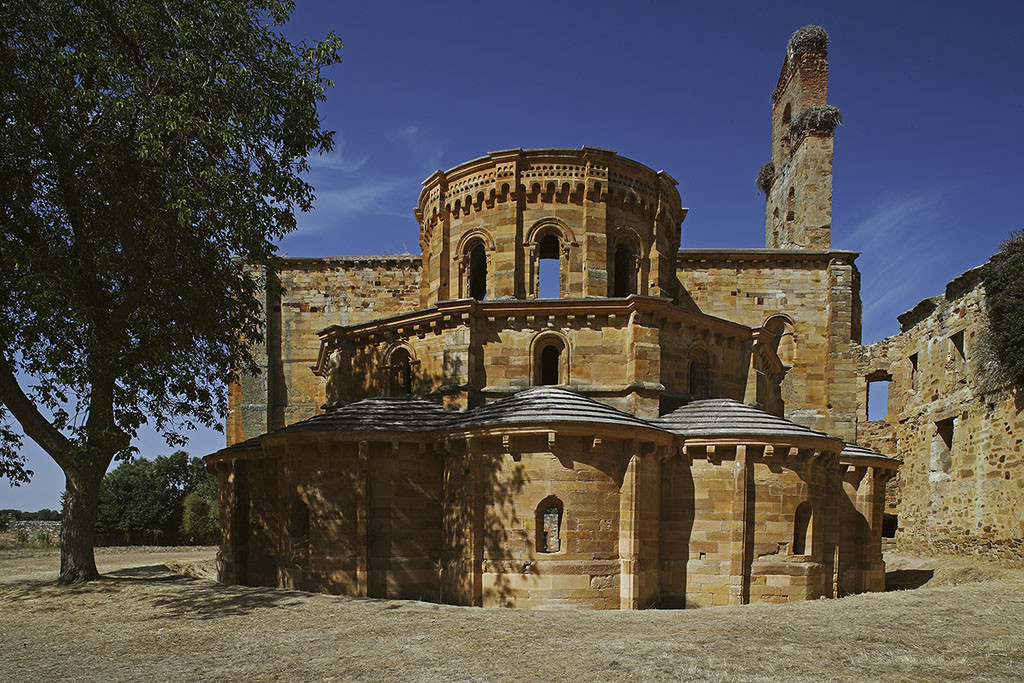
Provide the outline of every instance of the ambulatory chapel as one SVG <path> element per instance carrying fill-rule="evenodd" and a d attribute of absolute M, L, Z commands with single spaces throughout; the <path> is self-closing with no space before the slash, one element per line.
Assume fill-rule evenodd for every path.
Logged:
<path fill-rule="evenodd" d="M 415 211 L 422 255 L 286 258 L 265 289 L 266 344 L 257 351 L 261 373 L 241 376 L 229 393 L 228 446 L 205 459 L 219 481 L 222 533 L 218 564 L 221 581 L 365 596 L 522 608 L 632 609 L 797 601 L 884 589 L 883 531 L 897 524 L 910 542 L 980 546 L 1020 555 L 1021 485 L 1009 468 L 1020 460 L 1019 413 L 1003 395 L 982 394 L 969 379 L 946 390 L 948 358 L 932 348 L 959 333 L 960 370 L 970 373 L 970 343 L 984 296 L 972 274 L 903 322 L 904 332 L 870 347 L 861 346 L 858 253 L 830 248 L 833 136 L 839 112 L 827 104 L 827 34 L 810 26 L 792 36 L 773 97 L 771 159 L 757 179 L 766 196 L 766 245 L 755 249 L 679 249 L 686 212 L 673 176 L 603 148 L 516 150 L 492 152 L 426 178 Z M 866 420 L 867 386 L 892 379 L 889 415 L 882 422 Z M 1002 447 L 1018 454 L 993 465 L 999 475 L 962 474 L 964 458 L 983 460 Z M 963 493 L 979 475 L 998 486 Z M 926 383 L 937 399 L 905 399 Z M 989 424 L 990 439 L 970 425 Z M 886 487 L 901 472 L 900 488 Z"/>

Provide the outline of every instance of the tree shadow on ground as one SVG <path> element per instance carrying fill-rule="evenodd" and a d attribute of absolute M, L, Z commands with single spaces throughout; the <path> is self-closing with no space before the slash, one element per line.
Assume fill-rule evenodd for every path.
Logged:
<path fill-rule="evenodd" d="M 246 586 L 231 586 L 177 574 L 160 564 L 114 570 L 103 575 L 97 580 L 71 586 L 58 586 L 54 581 L 28 581 L 20 583 L 0 585 L 0 605 L 30 600 L 62 600 L 70 595 L 92 598 L 98 601 L 118 599 L 118 594 L 143 588 L 143 593 L 134 595 L 132 599 L 147 604 L 152 608 L 150 618 L 159 619 L 171 616 L 193 619 L 209 619 L 249 614 L 257 609 L 286 608 L 301 604 L 300 596 L 307 595 L 298 591 Z"/>
<path fill-rule="evenodd" d="M 885 589 L 887 592 L 892 591 L 914 589 L 920 588 L 929 582 L 934 575 L 934 570 L 896 570 L 885 573 Z"/>

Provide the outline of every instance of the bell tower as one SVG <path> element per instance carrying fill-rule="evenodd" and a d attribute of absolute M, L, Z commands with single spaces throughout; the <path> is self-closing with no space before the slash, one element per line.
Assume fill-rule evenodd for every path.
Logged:
<path fill-rule="evenodd" d="M 833 133 L 841 118 L 840 110 L 827 104 L 828 72 L 827 48 L 829 35 L 823 28 L 811 25 L 795 31 L 788 44 L 786 56 L 772 100 L 772 159 L 762 167 L 757 179 L 758 186 L 766 194 L 766 247 L 781 249 L 830 249 L 832 210 Z"/>

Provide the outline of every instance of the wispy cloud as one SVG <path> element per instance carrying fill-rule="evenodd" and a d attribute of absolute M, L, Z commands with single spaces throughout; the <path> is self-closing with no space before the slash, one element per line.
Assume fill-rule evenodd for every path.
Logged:
<path fill-rule="evenodd" d="M 401 201 L 408 191 L 409 181 L 405 179 L 391 178 L 387 179 L 367 181 L 330 189 L 318 189 L 314 212 L 298 215 L 299 227 L 297 231 L 303 235 L 315 234 L 329 228 L 343 227 L 353 218 L 367 215 L 378 216 L 383 215 L 405 217 L 411 216 L 411 211 L 406 205 L 409 201 Z"/>
<path fill-rule="evenodd" d="M 942 194 L 936 191 L 930 191 L 886 201 L 880 203 L 872 213 L 855 226 L 853 230 L 841 240 L 843 248 L 861 251 L 871 251 L 884 249 L 918 239 L 941 214 Z"/>
<path fill-rule="evenodd" d="M 446 147 L 446 141 L 423 130 L 419 124 L 409 124 L 393 132 L 390 136 L 391 140 L 406 146 L 411 154 L 421 161 L 423 165 L 431 170 L 440 169 Z"/>
<path fill-rule="evenodd" d="M 864 341 L 869 342 L 896 331 L 896 316 L 914 305 L 921 299 L 939 292 L 943 283 L 935 278 L 949 258 L 949 246 L 942 229 L 948 220 L 943 209 L 943 191 L 931 190 L 888 200 L 880 203 L 848 232 L 835 229 L 833 234 L 839 236 L 835 247 L 862 252 L 858 265 L 862 274 Z"/>
<path fill-rule="evenodd" d="M 331 152 L 324 154 L 313 154 L 307 158 L 311 171 L 329 171 L 349 174 L 354 173 L 362 168 L 369 159 L 369 155 L 359 156 L 353 156 L 347 153 L 344 137 L 340 133 L 335 135 L 335 147 Z"/>

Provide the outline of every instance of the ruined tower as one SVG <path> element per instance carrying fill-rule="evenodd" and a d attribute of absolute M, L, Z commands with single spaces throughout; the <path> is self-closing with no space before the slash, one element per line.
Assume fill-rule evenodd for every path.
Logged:
<path fill-rule="evenodd" d="M 829 249 L 832 205 L 833 130 L 840 120 L 839 110 L 827 104 L 828 68 L 827 54 L 828 36 L 823 27 L 807 26 L 795 32 L 789 41 L 786 57 L 773 95 L 772 134 L 772 158 L 758 176 L 758 184 L 766 195 L 766 248 Z"/>

